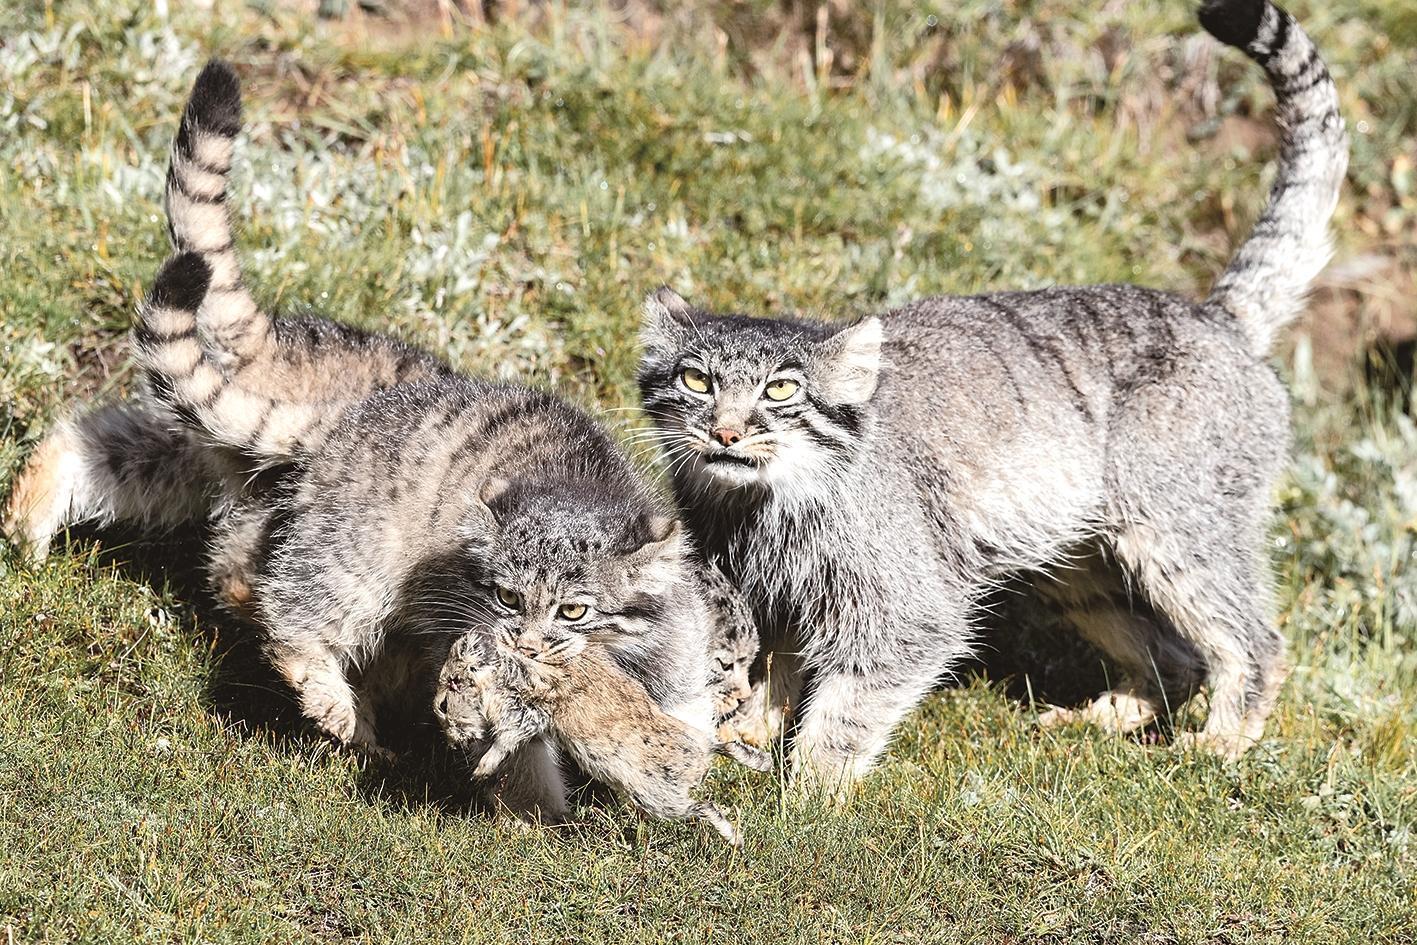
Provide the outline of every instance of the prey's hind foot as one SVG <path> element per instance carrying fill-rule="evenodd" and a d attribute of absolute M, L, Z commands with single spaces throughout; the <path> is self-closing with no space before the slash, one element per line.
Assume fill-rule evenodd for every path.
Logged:
<path fill-rule="evenodd" d="M 1104 693 L 1087 706 L 1079 709 L 1053 707 L 1039 716 L 1037 723 L 1042 728 L 1050 729 L 1072 724 L 1082 724 L 1093 725 L 1109 733 L 1122 734 L 1133 732 L 1150 724 L 1157 718 L 1158 708 L 1152 700 L 1131 691 L 1115 690 Z"/>

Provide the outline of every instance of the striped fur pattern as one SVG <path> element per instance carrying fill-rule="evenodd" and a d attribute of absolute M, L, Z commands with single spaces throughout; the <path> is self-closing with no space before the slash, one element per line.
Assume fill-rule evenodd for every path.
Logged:
<path fill-rule="evenodd" d="M 174 281 L 199 295 L 195 313 L 158 293 L 144 307 L 134 337 L 138 358 L 152 380 L 152 389 L 124 402 L 76 413 L 53 430 L 26 465 L 7 504 L 3 525 L 6 535 L 36 558 L 45 556 L 54 536 L 71 524 L 126 522 L 160 530 L 215 519 L 220 533 L 228 532 L 227 509 L 250 500 L 248 481 L 255 466 L 278 466 L 295 456 L 302 444 L 318 441 L 327 422 L 352 400 L 393 385 L 449 372 L 436 356 L 386 335 L 366 332 L 311 315 L 270 316 L 259 308 L 243 282 L 228 213 L 228 183 L 241 109 L 238 79 L 227 65 L 212 61 L 197 79 L 173 144 L 167 182 L 168 228 L 185 278 Z M 242 611 L 249 587 L 239 577 L 252 563 L 219 555 L 212 566 L 219 594 Z"/>
<path fill-rule="evenodd" d="M 224 190 L 240 108 L 235 78 L 215 63 L 198 78 L 174 148 L 168 200 L 176 254 L 162 267 L 142 307 L 133 338 L 136 358 L 149 377 L 152 401 L 135 401 L 82 432 L 116 430 L 117 459 L 71 437 L 38 457 L 31 488 L 16 490 L 46 507 L 34 532 L 49 534 L 53 510 L 125 501 L 110 517 L 140 516 L 171 498 L 176 517 L 215 516 L 210 571 L 228 605 L 263 628 L 268 656 L 296 691 L 306 715 L 338 740 L 375 746 L 376 702 L 388 693 L 430 706 L 435 674 L 450 641 L 470 628 L 511 621 L 526 635 L 560 630 L 602 647 L 668 714 L 706 732 L 714 725 L 706 634 L 710 623 L 688 542 L 638 470 L 594 419 L 549 394 L 461 377 L 424 351 L 315 317 L 271 317 L 250 303 L 232 246 Z M 508 762 L 499 798 L 514 810 L 555 819 L 565 810 L 564 787 L 551 743 L 536 739 Z M 67 497 L 65 478 L 77 463 L 125 471 L 112 496 Z M 515 614 L 500 604 L 499 594 L 516 594 Z M 187 495 L 163 486 L 187 477 Z M 91 476 L 99 493 L 113 477 Z"/>
<path fill-rule="evenodd" d="M 713 619 L 709 634 L 711 675 L 716 714 L 721 719 L 728 717 L 751 695 L 750 671 L 759 654 L 760 640 L 752 605 L 716 562 L 709 561 L 703 565 L 700 573 L 710 613 Z"/>
<path fill-rule="evenodd" d="M 1332 255 L 1328 227 L 1346 171 L 1349 147 L 1335 85 L 1315 45 L 1287 12 L 1263 0 L 1224 0 L 1206 4 L 1199 13 L 1203 26 L 1221 41 L 1239 48 L 1264 68 L 1276 95 L 1281 141 L 1278 174 L 1266 209 L 1213 288 L 1210 299 L 1241 319 L 1257 353 L 1268 353 L 1278 332 L 1301 312 L 1308 288 Z"/>
<path fill-rule="evenodd" d="M 382 660 L 395 640 L 422 640 L 415 677 L 432 678 L 449 639 L 473 628 L 514 628 L 523 639 L 560 637 L 603 645 L 667 712 L 706 732 L 713 726 L 706 630 L 709 620 L 687 542 L 636 470 L 599 423 L 550 394 L 447 373 L 373 392 L 322 419 L 322 437 L 306 442 L 272 494 L 237 510 L 219 531 L 212 557 L 249 589 L 247 610 L 264 630 L 270 659 L 298 693 L 305 714 L 339 741 L 376 745 L 371 701 L 355 694 L 357 681 L 383 675 Z M 203 355 L 194 327 L 210 273 L 197 253 L 181 253 L 168 262 L 154 282 L 135 341 L 162 376 L 191 378 Z M 564 811 L 564 796 L 548 742 L 535 739 L 520 762 L 523 779 L 538 781 L 532 805 L 548 818 Z"/>
<path fill-rule="evenodd" d="M 528 639 L 506 630 L 491 636 L 474 631 L 455 642 L 440 672 L 435 711 L 454 745 L 466 748 L 476 758 L 475 777 L 493 778 L 505 760 L 535 737 L 548 737 L 589 775 L 626 794 L 642 810 L 658 819 L 696 819 L 712 825 L 731 845 L 742 843 L 737 830 L 715 806 L 692 797 L 708 772 L 713 753 L 723 754 L 759 771 L 772 770 L 771 757 L 740 744 L 716 744 L 708 734 L 662 712 L 639 683 L 626 676 L 600 647 L 539 636 Z"/>
<path fill-rule="evenodd" d="M 164 290 L 152 292 L 141 307 L 133 338 L 135 358 L 145 371 L 154 396 L 208 441 L 243 453 L 255 465 L 271 466 L 291 461 L 322 440 L 345 407 L 370 393 L 397 385 L 450 374 L 450 369 L 431 354 L 386 335 L 362 331 L 314 316 L 273 319 L 269 353 L 237 370 L 226 369 L 203 331 L 202 320 L 208 310 L 213 272 L 203 254 L 185 250 L 167 260 L 157 282 Z M 173 300 L 166 293 L 173 286 L 182 285 L 191 296 Z"/>
<path fill-rule="evenodd" d="M 1184 738 L 1233 755 L 1259 737 L 1286 671 L 1282 639 L 1272 619 L 1264 536 L 1273 485 L 1284 468 L 1288 447 L 1288 397 L 1264 358 L 1270 339 L 1322 259 L 1326 224 L 1342 165 L 1342 136 L 1326 74 L 1294 21 L 1266 3 L 1232 0 L 1206 6 L 1206 25 L 1263 61 L 1280 91 L 1285 142 L 1273 204 L 1207 304 L 1125 285 L 926 299 L 844 326 L 804 319 L 713 315 L 664 288 L 646 300 L 639 385 L 688 524 L 752 602 L 794 712 L 793 771 L 841 788 L 870 768 L 902 717 L 972 649 L 972 623 L 980 598 L 1012 574 L 1041 572 L 1073 624 L 1118 664 L 1118 684 L 1079 715 L 1058 714 L 1128 731 L 1147 724 L 1205 682 L 1211 692 L 1205 727 Z M 776 693 L 749 703 L 764 710 L 780 703 Z"/>
<path fill-rule="evenodd" d="M 193 319 L 179 308 L 164 309 L 157 298 L 144 308 L 135 338 L 138 357 L 159 396 L 210 440 L 274 465 L 294 458 L 303 446 L 318 441 L 341 406 L 376 390 L 450 372 L 445 363 L 426 351 L 383 334 L 366 332 L 313 315 L 272 316 L 261 309 L 243 280 L 229 213 L 229 180 L 241 116 L 240 82 L 229 66 L 214 59 L 195 81 L 172 147 L 166 191 L 169 230 L 177 256 L 168 264 L 184 267 L 183 282 L 199 286 L 204 271 L 206 288 Z"/>
<path fill-rule="evenodd" d="M 175 251 L 196 253 L 214 273 L 210 299 L 206 303 L 203 324 L 211 345 L 232 366 L 267 355 L 273 343 L 268 320 L 243 282 L 227 208 L 228 185 L 242 113 L 239 81 L 232 69 L 215 59 L 203 69 L 193 87 L 172 146 L 164 193 L 169 233 Z"/>

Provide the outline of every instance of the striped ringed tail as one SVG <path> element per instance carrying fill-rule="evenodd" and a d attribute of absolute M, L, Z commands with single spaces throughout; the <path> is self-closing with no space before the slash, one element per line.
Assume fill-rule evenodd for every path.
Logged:
<path fill-rule="evenodd" d="M 211 354 L 225 367 L 240 368 L 268 354 L 274 345 L 271 318 L 260 310 L 242 278 L 228 207 L 229 180 L 242 111 L 239 79 L 230 66 L 217 59 L 209 62 L 194 83 L 171 149 L 165 196 L 169 232 L 175 251 L 197 253 L 212 273 L 208 293 L 198 313 L 198 323 Z"/>
<path fill-rule="evenodd" d="M 214 273 L 201 253 L 190 251 L 176 254 L 163 265 L 139 311 L 139 323 L 133 333 L 135 357 L 147 376 L 154 394 L 204 437 L 253 456 L 263 466 L 294 460 L 308 445 L 319 440 L 322 429 L 336 413 L 329 405 L 279 402 L 235 383 L 230 373 L 206 350 L 199 328 L 199 312 L 207 300 Z"/>

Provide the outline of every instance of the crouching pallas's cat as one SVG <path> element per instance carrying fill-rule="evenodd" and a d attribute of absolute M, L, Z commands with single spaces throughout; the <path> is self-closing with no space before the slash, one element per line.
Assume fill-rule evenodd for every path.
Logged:
<path fill-rule="evenodd" d="M 262 628 L 267 656 L 295 691 L 306 716 L 339 741 L 376 744 L 367 688 L 388 683 L 384 660 L 395 654 L 410 695 L 430 702 L 438 668 L 452 640 L 473 627 L 512 622 L 525 637 L 555 633 L 594 642 L 668 714 L 707 733 L 714 725 L 706 609 L 697 561 L 663 503 L 602 426 L 584 412 L 544 391 L 461 376 L 424 351 L 316 317 L 274 317 L 260 310 L 242 281 L 225 207 L 226 182 L 239 123 L 239 86 L 229 68 L 213 62 L 197 80 L 174 145 L 166 198 L 176 253 L 155 279 L 133 336 L 149 390 L 132 400 L 76 416 L 42 443 L 11 495 L 4 528 L 17 542 L 42 555 L 57 529 L 84 518 L 166 526 L 209 515 L 217 519 L 211 554 L 229 597 L 238 597 Z M 564 810 L 563 786 L 550 744 L 539 736 L 517 752 L 504 801 L 523 812 L 557 818 Z"/>
<path fill-rule="evenodd" d="M 972 614 L 983 593 L 1008 573 L 1051 568 L 1056 595 L 1077 630 L 1104 650 L 1123 671 L 1114 688 L 1078 715 L 1118 730 L 1142 726 L 1204 682 L 1211 694 L 1205 729 L 1189 738 L 1231 755 L 1261 735 L 1285 672 L 1284 644 L 1269 612 L 1272 581 L 1263 545 L 1271 494 L 1288 449 L 1288 399 L 1266 358 L 1277 332 L 1298 312 L 1306 288 L 1328 259 L 1327 226 L 1347 164 L 1347 142 L 1333 83 L 1312 42 L 1289 15 L 1263 0 L 1213 0 L 1200 11 L 1204 27 L 1263 66 L 1278 99 L 1279 171 L 1268 207 L 1204 303 L 1149 289 L 1116 285 L 926 299 L 846 326 L 807 320 L 711 314 L 662 289 L 647 300 L 640 384 L 645 409 L 665 434 L 678 501 L 706 552 L 717 556 L 760 612 L 766 650 L 795 651 L 802 694 L 792 749 L 797 772 L 847 780 L 869 768 L 906 712 L 970 649 Z"/>

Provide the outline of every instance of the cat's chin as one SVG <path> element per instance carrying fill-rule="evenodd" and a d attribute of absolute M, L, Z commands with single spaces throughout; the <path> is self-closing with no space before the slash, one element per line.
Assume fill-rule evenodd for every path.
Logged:
<path fill-rule="evenodd" d="M 819 461 L 816 453 L 788 448 L 780 450 L 770 459 L 747 462 L 724 459 L 713 460 L 702 458 L 695 460 L 686 471 L 687 477 L 725 492 L 745 493 L 750 492 L 767 492 L 785 497 L 801 497 L 815 494 L 814 487 L 820 477 L 830 472 L 829 466 Z"/>
<path fill-rule="evenodd" d="M 701 459 L 693 463 L 692 473 L 695 477 L 709 482 L 721 488 L 738 489 L 765 485 L 764 467 L 755 463 L 748 463 L 725 459 Z"/>

